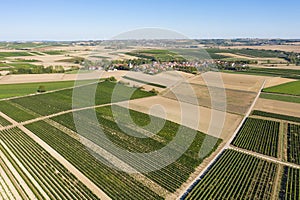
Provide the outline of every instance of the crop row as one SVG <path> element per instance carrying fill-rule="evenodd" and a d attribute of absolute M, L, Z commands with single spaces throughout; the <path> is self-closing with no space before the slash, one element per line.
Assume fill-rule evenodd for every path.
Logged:
<path fill-rule="evenodd" d="M 84 174 L 88 178 L 92 181 L 108 195 L 114 199 L 161 199 L 161 197 L 139 182 L 127 174 L 110 167 L 104 164 L 108 162 L 105 159 L 97 160 L 91 153 L 88 148 L 81 143 L 80 142 L 54 127 L 45 122 L 41 121 L 25 126 L 32 131 L 40 138 L 48 144 Z"/>
<path fill-rule="evenodd" d="M 300 125 L 288 124 L 287 138 L 288 142 L 287 150 L 288 156 L 288 161 L 296 164 L 300 165 Z"/>
<path fill-rule="evenodd" d="M 3 176 L 2 178 L 2 176 L 0 172 L 0 199 L 6 199 L 10 200 L 10 199 L 12 200 L 18 198 L 14 196 L 10 188 L 12 184 L 10 181 L 10 183 L 6 182 L 6 181 Z M 4 171 L 4 169 L 2 169 L 1 165 L 0 164 L 0 168 L 1 172 L 2 170 Z M 20 196 L 17 197 L 20 198 Z"/>
<path fill-rule="evenodd" d="M 6 126 L 11 125 L 11 123 L 2 117 L 0 115 L 0 128 L 2 126 Z"/>
<path fill-rule="evenodd" d="M 119 126 L 121 122 L 115 122 L 111 112 L 111 107 L 107 106 L 96 109 L 99 122 L 99 124 L 92 124 L 91 120 L 87 117 L 89 110 L 81 112 L 76 112 L 76 116 L 80 116 L 80 120 L 83 125 L 83 136 L 88 138 L 120 159 L 129 164 L 136 163 L 134 155 L 129 155 L 125 158 L 117 151 L 112 150 L 109 144 L 104 143 L 105 139 L 97 135 L 95 137 L 97 126 L 100 126 L 104 132 L 107 138 L 120 148 L 133 152 L 143 153 L 156 151 L 165 147 L 172 141 L 179 129 L 180 129 L 185 133 L 185 137 L 191 137 L 194 132 L 196 135 L 194 141 L 185 153 L 178 152 L 181 150 L 180 144 L 171 150 L 174 154 L 178 153 L 182 156 L 173 163 L 159 170 L 147 173 L 145 175 L 153 180 L 157 183 L 171 192 L 173 192 L 183 184 L 187 180 L 189 176 L 202 161 L 199 157 L 199 152 L 203 142 L 206 138 L 206 143 L 211 142 L 212 144 L 207 146 L 212 148 L 207 150 L 208 155 L 215 149 L 220 142 L 218 139 L 192 130 L 169 121 L 166 121 L 162 129 L 154 137 L 146 138 L 140 138 L 131 136 L 127 134 L 129 131 L 132 134 L 138 135 L 143 132 L 137 127 L 125 122 L 122 122 L 123 130 L 120 130 Z M 63 125 L 76 132 L 76 128 L 74 124 L 72 114 L 55 117 L 54 120 Z M 148 115 L 134 111 L 130 111 L 131 116 L 136 123 L 141 126 L 149 123 L 150 119 Z M 148 131 L 153 132 L 155 127 L 159 127 L 159 125 L 163 120 L 159 118 L 152 117 L 152 128 L 150 127 Z M 148 158 L 144 157 L 144 159 L 139 161 L 138 165 L 145 170 L 151 161 Z M 125 112 L 125 108 L 118 107 L 116 113 L 120 118 Z M 152 165 L 160 164 L 160 160 L 159 160 Z M 125 127 L 127 133 L 123 131 Z M 166 159 L 162 157 L 161 159 Z"/>
<path fill-rule="evenodd" d="M 281 186 L 279 195 L 279 199 L 282 200 L 299 200 L 300 198 L 300 170 L 298 169 L 293 168 L 285 166 L 281 182 Z"/>
<path fill-rule="evenodd" d="M 252 151 L 270 156 L 277 157 L 278 151 L 279 131 L 279 127 L 280 123 L 272 121 L 259 119 L 249 118 L 248 118 L 243 125 L 238 134 L 232 143 L 235 146 Z"/>
<path fill-rule="evenodd" d="M 33 112 L 42 116 L 48 115 L 72 109 L 72 105 L 73 89 L 66 89 L 60 91 L 38 95 L 25 97 L 14 99 L 7 101 L 0 101 L 0 107 L 1 111 L 14 119 L 19 122 L 29 120 L 37 117 L 32 114 Z M 76 93 L 80 94 L 80 99 L 76 98 L 76 102 L 79 103 L 80 107 L 86 107 L 120 101 L 128 100 L 128 97 L 132 99 L 145 97 L 154 95 L 154 94 L 137 89 L 132 88 L 119 84 L 107 81 L 105 81 L 95 85 L 96 84 L 82 86 L 76 89 Z M 118 91 L 114 93 L 114 97 L 112 100 L 112 95 L 116 87 Z M 95 99 L 89 99 L 90 96 L 95 95 Z M 94 90 L 96 88 L 94 95 L 89 93 Z M 132 93 L 134 94 L 130 97 L 127 95 Z M 28 110 L 29 112 L 25 111 Z"/>
<path fill-rule="evenodd" d="M 232 150 L 226 150 L 223 154 L 202 178 L 198 182 L 195 186 L 183 199 L 262 199 L 266 200 L 271 199 L 277 166 L 276 164 L 265 161 L 249 155 Z"/>
<path fill-rule="evenodd" d="M 292 116 L 278 114 L 266 112 L 262 111 L 254 110 L 252 114 L 253 115 L 261 116 L 271 118 L 283 120 L 294 122 L 300 123 L 300 118 Z"/>
<path fill-rule="evenodd" d="M 1 149 L 11 161 L 19 172 L 23 179 L 27 180 L 27 184 L 31 186 L 37 197 L 41 198 L 44 196 L 37 187 L 28 179 L 28 175 L 20 168 L 20 164 L 24 166 L 26 169 L 39 185 L 51 199 L 97 199 L 97 197 L 82 183 L 55 159 L 40 146 L 28 136 L 20 130 L 16 128 L 11 129 L 0 132 L 0 139 L 5 145 L 0 145 Z M 18 161 L 13 159 L 11 152 L 18 160 Z"/>

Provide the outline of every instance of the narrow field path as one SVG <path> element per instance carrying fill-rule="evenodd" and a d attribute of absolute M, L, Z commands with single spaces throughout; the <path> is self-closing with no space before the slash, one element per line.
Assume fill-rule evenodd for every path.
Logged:
<path fill-rule="evenodd" d="M 294 168 L 299 169 L 300 169 L 300 165 L 299 165 L 292 163 L 279 160 L 278 158 L 272 157 L 258 153 L 243 149 L 233 146 L 231 146 L 227 149 L 230 149 L 243 153 L 254 156 L 255 157 L 271 162 L 278 164 L 283 165 Z"/>
<path fill-rule="evenodd" d="M 21 124 L 20 124 L 3 113 L 0 112 L 0 115 L 6 119 L 13 124 L 30 137 L 41 146 L 52 156 L 57 160 L 68 170 L 80 181 L 88 188 L 97 196 L 101 199 L 112 199 L 108 196 L 90 180 L 76 168 L 50 146 Z M 34 179 L 25 168 L 26 167 L 22 167 L 22 165 L 19 161 L 18 164 L 34 184 L 37 189 L 41 192 L 45 199 L 50 199 L 48 196 L 37 183 Z M 18 161 L 16 157 L 11 153 L 10 153 L 13 158 L 16 162 Z M 4 144 L 0 141 L 4 147 L 5 147 L 5 144 Z M 4 148 L 9 151 L 8 148 Z"/>
<path fill-rule="evenodd" d="M 215 156 L 210 162 L 198 175 L 189 185 L 185 190 L 185 191 L 181 193 L 177 199 L 181 199 L 184 194 L 185 194 L 187 190 L 191 188 L 194 184 L 207 170 L 211 168 L 211 167 L 217 160 L 222 153 L 226 150 L 231 148 L 230 145 L 231 143 L 234 139 L 243 125 L 246 120 L 250 115 L 253 109 L 261 94 L 262 90 L 264 87 L 266 83 L 266 81 L 265 79 L 260 89 L 251 105 L 243 119 L 240 124 L 236 129 L 232 136 L 222 148 Z"/>

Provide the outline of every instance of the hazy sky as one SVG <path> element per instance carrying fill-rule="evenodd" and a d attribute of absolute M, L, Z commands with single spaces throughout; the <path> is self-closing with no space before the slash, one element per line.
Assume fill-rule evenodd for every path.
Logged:
<path fill-rule="evenodd" d="M 239 37 L 278 38 L 300 38 L 300 0 L 284 0 L 280 1 L 272 0 L 184 0 L 74 0 L 0 0 L 0 40 L 53 40 L 108 39 L 120 33 L 140 28 L 149 27 L 155 27 L 177 31 L 191 38 L 235 38 Z"/>

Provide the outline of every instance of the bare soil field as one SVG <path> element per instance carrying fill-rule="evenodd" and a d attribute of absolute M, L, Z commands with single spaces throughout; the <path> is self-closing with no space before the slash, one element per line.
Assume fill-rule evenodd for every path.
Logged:
<path fill-rule="evenodd" d="M 264 46 L 232 46 L 228 47 L 220 46 L 220 48 L 227 49 L 229 48 L 234 49 L 244 49 L 248 48 L 250 49 L 267 50 L 277 50 L 282 51 L 293 52 L 300 53 L 300 45 L 266 45 Z"/>
<path fill-rule="evenodd" d="M 260 110 L 266 112 L 276 113 L 278 114 L 287 115 L 291 116 L 300 117 L 300 104 L 287 102 L 273 100 L 263 99 L 260 98 L 255 106 L 254 110 Z"/>
<path fill-rule="evenodd" d="M 209 89 L 208 87 L 203 85 L 182 83 L 181 84 L 172 89 L 172 91 L 165 92 L 163 95 L 164 97 L 176 100 L 176 99 L 180 98 L 184 102 L 185 102 L 210 108 L 214 105 L 214 109 L 221 110 L 225 104 L 227 112 L 239 114 L 245 114 L 252 103 L 256 96 L 256 93 L 252 92 L 247 92 L 238 90 L 226 89 L 225 90 L 221 88 L 215 87 Z M 216 103 L 212 105 L 212 99 Z M 224 98 L 224 94 L 227 96 Z"/>
<path fill-rule="evenodd" d="M 296 81 L 295 79 L 291 79 L 278 77 L 275 77 L 266 79 L 267 80 L 264 88 L 272 87 L 275 86 L 290 82 Z"/>
<path fill-rule="evenodd" d="M 189 79 L 188 82 L 182 82 L 176 85 L 172 88 L 167 90 L 162 93 L 163 96 L 174 100 L 180 98 L 181 101 L 214 109 L 219 110 L 224 110 L 224 104 L 226 107 L 227 112 L 239 114 L 244 115 L 252 103 L 260 89 L 261 85 L 265 79 L 265 77 L 258 76 L 254 76 L 235 74 L 231 74 L 211 72 L 208 72 L 203 74 Z M 211 87 L 207 87 L 208 84 Z"/>
<path fill-rule="evenodd" d="M 101 71 L 93 71 L 90 73 L 82 73 L 79 78 L 77 74 L 33 74 L 17 75 L 13 75 L 1 76 L 0 79 L 0 84 L 8 84 L 21 83 L 42 82 L 48 82 L 63 81 L 78 80 L 76 79 L 85 80 L 90 79 L 107 78 L 113 76 L 118 80 L 120 80 L 122 76 L 123 76 L 127 73 L 124 71 L 115 71 L 111 72 Z"/>
<path fill-rule="evenodd" d="M 278 63 L 282 62 L 286 63 L 287 61 L 281 58 L 266 58 L 252 57 L 244 55 L 240 55 L 231 53 L 218 53 L 216 54 L 221 55 L 233 58 L 244 59 L 252 60 L 265 61 L 280 62 Z"/>
<path fill-rule="evenodd" d="M 224 84 L 224 87 L 228 89 L 239 90 L 251 92 L 258 92 L 263 82 L 267 77 L 259 76 L 248 75 L 234 74 L 225 73 L 207 72 L 206 74 L 210 76 L 214 75 L 221 78 Z M 216 81 L 220 80 L 218 79 L 214 80 L 213 78 L 209 78 L 204 79 L 203 75 L 199 75 L 189 81 L 190 83 L 202 85 L 206 85 L 207 80 L 211 84 L 217 84 Z"/>
<path fill-rule="evenodd" d="M 159 84 L 165 86 L 170 87 L 179 83 L 180 82 L 184 82 L 188 80 L 189 79 L 194 77 L 194 75 L 182 72 L 174 71 L 167 71 L 169 72 L 164 72 L 154 75 L 150 75 L 140 72 L 127 72 L 126 75 L 128 77 L 139 80 L 151 83 Z"/>
<path fill-rule="evenodd" d="M 160 96 L 153 97 L 133 100 L 129 101 L 129 108 L 134 110 L 148 114 L 150 113 L 155 116 L 167 119 L 174 122 L 200 131 L 211 135 L 217 137 L 227 140 L 230 138 L 236 128 L 239 124 L 242 119 L 242 116 L 223 112 L 214 110 L 204 107 L 194 105 L 183 102 L 178 101 Z M 216 127 L 215 128 L 212 122 L 212 115 L 213 111 L 216 118 L 225 115 L 225 123 L 223 127 L 222 132 L 219 134 Z M 196 117 L 192 115 L 187 115 L 183 116 L 181 109 L 184 107 L 186 113 L 194 113 L 195 110 L 198 110 L 199 116 L 199 121 L 197 121 Z M 117 104 L 124 107 L 128 107 L 128 101 Z M 210 127 L 212 130 L 208 131 Z M 215 123 L 220 123 L 219 121 Z M 163 113 L 161 109 L 163 109 Z"/>
<path fill-rule="evenodd" d="M 296 66 L 295 64 L 285 65 L 287 64 L 260 64 L 256 65 L 252 65 L 253 67 L 262 68 L 278 69 L 289 69 L 300 70 L 300 66 Z"/>

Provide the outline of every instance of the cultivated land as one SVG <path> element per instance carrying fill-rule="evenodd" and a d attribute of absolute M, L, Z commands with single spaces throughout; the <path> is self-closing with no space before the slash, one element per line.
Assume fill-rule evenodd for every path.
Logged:
<path fill-rule="evenodd" d="M 138 72 L 115 70 L 104 71 L 100 68 L 84 69 L 79 77 L 76 69 L 67 73 L 12 75 L 0 76 L 0 148 L 0 199 L 184 199 L 217 199 L 221 197 L 225 199 L 300 199 L 299 177 L 300 163 L 299 157 L 300 111 L 298 93 L 300 72 L 290 58 L 297 59 L 297 55 L 287 52 L 255 50 L 256 46 L 251 49 L 240 49 L 234 46 L 230 49 L 220 48 L 208 48 L 204 52 L 195 47 L 187 48 L 186 43 L 182 49 L 180 43 L 167 48 L 146 48 L 138 45 L 132 46 L 124 44 L 115 46 L 104 42 L 98 47 L 85 44 L 44 44 L 40 43 L 10 44 L 0 50 L 0 73 L 13 69 L 30 68 L 40 65 L 44 66 L 59 65 L 66 69 L 85 66 L 82 62 L 99 61 L 117 61 L 124 64 L 120 69 L 126 69 L 126 62 L 146 62 L 140 68 L 132 67 Z M 191 140 L 191 144 L 183 154 L 172 163 L 158 170 L 147 172 L 139 171 L 161 164 L 183 148 L 181 142 Z M 201 67 L 213 61 L 209 58 L 217 60 L 219 69 L 225 73 L 209 72 L 209 67 L 195 72 L 191 63 L 198 64 L 195 58 L 206 58 L 210 59 L 203 63 L 199 62 Z M 81 80 L 75 91 L 81 91 L 81 106 L 72 107 L 74 80 Z M 145 154 L 158 151 L 167 146 L 171 152 L 168 156 L 162 155 L 153 160 Z M 139 71 L 150 66 L 156 69 L 160 72 L 149 75 Z M 184 133 L 180 141 L 170 147 L 179 129 Z M 169 71 L 172 60 L 177 61 L 175 68 L 186 72 Z M 43 84 L 47 93 L 36 94 L 37 88 Z M 241 66 L 249 62 L 250 68 L 231 68 L 235 66 Z M 114 76 L 119 83 L 103 79 Z M 132 172 L 128 173 L 117 170 L 116 166 Z M 153 60 L 166 60 L 167 63 L 157 63 Z M 81 124 L 76 126 L 74 120 L 75 116 Z M 145 153 L 141 159 L 134 153 Z M 96 116 L 97 121 L 92 121 L 90 115 Z M 17 48 L 22 50 L 10 50 L 6 48 Z M 94 101 L 88 98 L 95 94 Z M 190 61 L 183 64 L 179 60 Z M 94 94 L 89 92 L 96 88 Z M 264 92 L 260 93 L 263 86 Z M 291 45 L 289 50 L 295 47 Z"/>
<path fill-rule="evenodd" d="M 265 99 L 259 99 L 254 109 L 263 111 L 268 112 L 291 116 L 300 117 L 300 113 L 299 112 L 300 108 L 300 104 L 280 101 Z"/>

